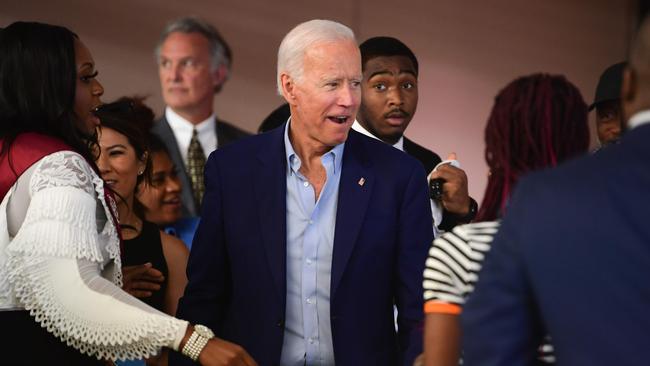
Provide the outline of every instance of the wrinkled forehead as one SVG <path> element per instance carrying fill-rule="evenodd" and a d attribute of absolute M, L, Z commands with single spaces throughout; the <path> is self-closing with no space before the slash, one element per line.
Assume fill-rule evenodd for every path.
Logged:
<path fill-rule="evenodd" d="M 361 58 L 359 50 L 355 43 L 350 40 L 337 40 L 333 41 L 325 41 L 315 43 L 306 48 L 303 58 L 303 64 L 304 72 L 309 72 L 313 70 L 320 71 L 326 69 L 332 71 L 338 70 L 347 74 L 355 74 L 361 77 Z"/>

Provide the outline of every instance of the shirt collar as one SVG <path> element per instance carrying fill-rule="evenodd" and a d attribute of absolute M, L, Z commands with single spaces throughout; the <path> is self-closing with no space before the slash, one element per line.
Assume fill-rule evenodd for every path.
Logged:
<path fill-rule="evenodd" d="M 291 117 L 289 117 L 285 126 L 284 137 L 285 150 L 286 156 L 287 166 L 290 173 L 293 174 L 299 170 L 301 166 L 301 162 L 299 157 L 294 150 L 291 142 L 289 136 L 289 132 Z M 334 157 L 333 165 L 333 173 L 336 174 L 337 170 L 341 167 L 344 148 L 345 142 L 337 145 L 325 154 L 322 156 L 325 157 L 330 154 Z"/>
<path fill-rule="evenodd" d="M 188 132 L 191 134 L 193 129 L 197 129 L 197 134 L 201 135 L 207 132 L 214 133 L 216 126 L 216 115 L 213 113 L 206 119 L 196 124 L 191 123 L 181 116 L 174 111 L 171 107 L 167 106 L 165 110 L 165 116 L 168 122 L 172 128 L 172 130 L 179 131 Z"/>
<path fill-rule="evenodd" d="M 356 120 L 355 120 L 351 128 L 358 132 L 375 139 L 382 141 L 366 129 Z M 400 136 L 399 140 L 394 144 L 392 146 L 396 148 L 401 151 L 404 151 L 403 143 L 403 136 Z"/>
<path fill-rule="evenodd" d="M 631 116 L 628 121 L 628 125 L 629 129 L 633 129 L 640 126 L 644 124 L 650 123 L 650 109 L 646 109 L 638 112 Z"/>

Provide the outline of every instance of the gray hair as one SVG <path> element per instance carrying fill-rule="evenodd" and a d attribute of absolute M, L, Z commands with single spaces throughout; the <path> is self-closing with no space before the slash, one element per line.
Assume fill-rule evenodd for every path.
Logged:
<path fill-rule="evenodd" d="M 206 21 L 196 17 L 184 17 L 168 23 L 161 34 L 155 49 L 155 55 L 157 62 L 159 62 L 162 45 L 169 35 L 174 32 L 187 33 L 199 33 L 206 37 L 209 43 L 212 67 L 213 71 L 223 65 L 226 69 L 226 81 L 230 76 L 232 57 L 232 53 L 229 46 L 214 26 Z"/>
<path fill-rule="evenodd" d="M 300 24 L 293 28 L 284 38 L 281 43 L 278 51 L 277 74 L 277 85 L 278 93 L 282 96 L 282 88 L 281 73 L 287 73 L 294 79 L 298 80 L 302 77 L 303 69 L 304 56 L 308 48 L 318 43 L 347 40 L 357 44 L 353 31 L 348 27 L 340 23 L 328 20 L 315 19 Z"/>

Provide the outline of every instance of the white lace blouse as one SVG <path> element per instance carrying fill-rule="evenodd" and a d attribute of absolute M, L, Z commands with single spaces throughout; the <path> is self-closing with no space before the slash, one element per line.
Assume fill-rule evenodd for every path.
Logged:
<path fill-rule="evenodd" d="M 103 182 L 79 154 L 69 151 L 62 151 L 44 157 L 23 174 L 0 203 L 0 310 L 28 310 L 38 323 L 63 341 L 85 354 L 111 360 L 149 357 L 159 352 L 162 346 L 177 350 L 186 330 L 187 322 L 173 318 L 148 306 L 121 290 L 122 280 L 119 241 L 104 195 Z"/>

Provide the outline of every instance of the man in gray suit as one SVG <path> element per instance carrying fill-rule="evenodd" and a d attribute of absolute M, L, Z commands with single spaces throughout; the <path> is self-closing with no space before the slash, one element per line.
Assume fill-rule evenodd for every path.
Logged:
<path fill-rule="evenodd" d="M 182 183 L 182 193 L 183 217 L 189 217 L 198 215 L 204 187 L 203 180 L 203 169 L 207 156 L 214 150 L 249 134 L 233 125 L 218 119 L 213 110 L 214 95 L 218 93 L 229 76 L 231 63 L 231 50 L 216 29 L 205 21 L 195 18 L 182 18 L 172 22 L 163 30 L 156 49 L 162 95 L 167 107 L 163 116 L 153 127 L 153 133 L 159 136 L 165 144 L 175 165 L 182 168 L 178 173 Z"/>

